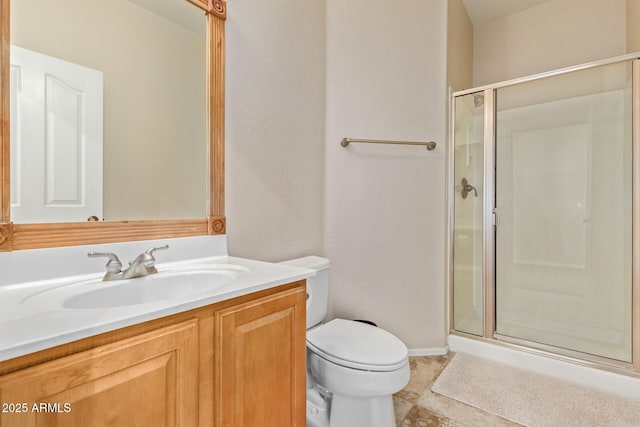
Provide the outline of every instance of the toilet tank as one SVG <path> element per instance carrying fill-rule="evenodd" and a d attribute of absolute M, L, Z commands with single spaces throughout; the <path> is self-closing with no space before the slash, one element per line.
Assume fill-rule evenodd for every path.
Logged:
<path fill-rule="evenodd" d="M 281 264 L 315 270 L 318 274 L 307 279 L 307 295 L 308 293 L 306 308 L 306 327 L 308 329 L 320 323 L 324 318 L 326 314 L 328 305 L 328 278 L 329 260 L 318 256 L 308 256 L 281 262 Z"/>

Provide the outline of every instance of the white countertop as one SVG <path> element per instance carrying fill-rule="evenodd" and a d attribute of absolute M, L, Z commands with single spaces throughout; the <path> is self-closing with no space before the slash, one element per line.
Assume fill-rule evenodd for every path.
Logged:
<path fill-rule="evenodd" d="M 115 308 L 67 309 L 53 301 L 48 303 L 46 298 L 42 298 L 36 303 L 26 303 L 33 300 L 32 296 L 68 283 L 100 278 L 105 273 L 88 274 L 0 286 L 0 361 L 6 360 L 109 331 L 174 314 L 307 278 L 314 275 L 315 271 L 274 263 L 263 262 L 226 256 L 209 257 L 185 260 L 157 265 L 159 271 L 171 266 L 208 265 L 222 265 L 227 264 L 243 267 L 243 271 L 231 282 L 211 290 L 173 298 L 135 305 L 121 306 Z"/>

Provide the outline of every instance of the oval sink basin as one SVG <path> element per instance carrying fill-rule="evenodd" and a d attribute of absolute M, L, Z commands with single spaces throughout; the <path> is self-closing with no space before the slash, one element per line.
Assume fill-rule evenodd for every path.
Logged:
<path fill-rule="evenodd" d="M 101 279 L 96 279 L 71 283 L 33 295 L 22 302 L 39 303 L 43 298 L 50 302 L 56 301 L 65 309 L 105 309 L 152 303 L 159 301 L 173 299 L 180 299 L 212 290 L 230 284 L 241 274 L 250 270 L 241 266 L 223 264 L 219 265 L 181 267 L 169 269 L 147 276 L 138 278 L 103 282 Z"/>

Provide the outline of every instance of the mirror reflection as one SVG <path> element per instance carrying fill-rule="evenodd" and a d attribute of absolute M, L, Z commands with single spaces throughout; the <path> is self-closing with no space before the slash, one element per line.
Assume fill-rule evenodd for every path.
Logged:
<path fill-rule="evenodd" d="M 185 0 L 58 0 L 18 0 L 11 3 L 11 215 L 14 223 L 202 218 L 206 216 L 207 150 L 206 117 L 206 21 L 201 10 Z"/>

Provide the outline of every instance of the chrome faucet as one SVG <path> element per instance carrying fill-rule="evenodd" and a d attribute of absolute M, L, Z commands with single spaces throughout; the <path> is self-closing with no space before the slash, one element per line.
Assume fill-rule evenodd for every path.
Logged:
<path fill-rule="evenodd" d="M 159 250 L 168 249 L 168 245 L 158 247 L 154 247 L 137 256 L 133 261 L 129 262 L 129 266 L 126 270 L 122 270 L 122 264 L 116 254 L 109 252 L 89 252 L 87 257 L 108 257 L 109 259 L 105 266 L 106 272 L 102 281 L 107 281 L 127 279 L 141 277 L 157 273 L 155 265 L 156 258 L 152 255 L 154 251 Z"/>

